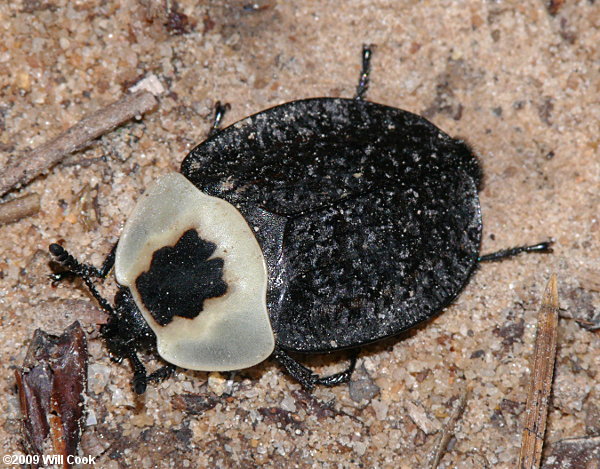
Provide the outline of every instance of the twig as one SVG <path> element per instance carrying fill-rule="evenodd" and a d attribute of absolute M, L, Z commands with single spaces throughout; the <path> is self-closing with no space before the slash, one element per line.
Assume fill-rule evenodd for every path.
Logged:
<path fill-rule="evenodd" d="M 554 273 L 550 279 L 546 288 L 538 315 L 537 334 L 527 400 L 521 450 L 518 465 L 519 469 L 534 469 L 540 466 L 545 433 L 549 399 L 551 392 L 556 353 L 558 320 L 558 302 L 557 279 Z"/>
<path fill-rule="evenodd" d="M 139 91 L 121 99 L 86 117 L 51 141 L 40 146 L 31 152 L 28 156 L 24 155 L 11 163 L 0 178 L 0 196 L 12 189 L 27 183 L 62 160 L 65 156 L 86 146 L 94 139 L 102 135 L 117 126 L 135 117 L 143 114 L 153 109 L 157 103 L 156 99 L 149 91 Z"/>
<path fill-rule="evenodd" d="M 40 209 L 40 197 L 36 192 L 28 195 L 0 204 L 0 225 L 11 223 L 17 221 L 22 218 L 36 214 Z"/>
<path fill-rule="evenodd" d="M 469 392 L 468 388 L 465 389 L 460 397 L 458 405 L 449 419 L 443 428 L 436 445 L 436 450 L 431 465 L 431 469 L 437 469 L 438 466 L 454 433 L 455 428 L 458 421 L 463 414 L 468 400 Z"/>

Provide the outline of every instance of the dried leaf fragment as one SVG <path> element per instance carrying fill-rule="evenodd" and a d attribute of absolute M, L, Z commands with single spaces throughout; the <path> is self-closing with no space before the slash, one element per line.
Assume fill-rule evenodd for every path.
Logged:
<path fill-rule="evenodd" d="M 86 390 L 88 355 L 85 335 L 78 322 L 74 322 L 61 336 L 53 336 L 38 329 L 35 333 L 22 368 L 16 371 L 16 376 L 23 419 L 23 444 L 28 454 L 37 455 L 50 454 L 63 456 L 63 468 L 71 467 L 66 456 L 76 455 L 84 423 L 84 394 Z"/>
<path fill-rule="evenodd" d="M 556 274 L 553 274 L 549 281 L 542 299 L 542 305 L 538 314 L 537 333 L 526 407 L 521 449 L 518 468 L 523 469 L 534 469 L 540 467 L 548 409 L 548 403 L 552 387 L 554 366 L 556 354 L 558 319 L 559 306 Z"/>

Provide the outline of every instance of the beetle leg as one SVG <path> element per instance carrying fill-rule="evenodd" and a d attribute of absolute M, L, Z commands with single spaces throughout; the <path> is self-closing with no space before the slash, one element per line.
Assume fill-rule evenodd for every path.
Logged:
<path fill-rule="evenodd" d="M 103 297 L 100 294 L 96 288 L 90 277 L 83 277 L 84 282 L 94 297 L 104 311 L 108 313 L 113 318 L 116 314 L 111 304 Z"/>
<path fill-rule="evenodd" d="M 350 364 L 347 369 L 343 371 L 329 376 L 321 377 L 317 378 L 317 384 L 329 387 L 337 386 L 338 385 L 349 382 L 354 371 L 356 366 L 358 352 L 354 352 L 351 358 Z"/>
<path fill-rule="evenodd" d="M 532 245 L 515 247 L 498 251 L 478 257 L 478 262 L 489 262 L 500 261 L 517 255 L 524 252 L 553 253 L 551 246 L 554 242 L 548 241 Z"/>
<path fill-rule="evenodd" d="M 169 364 L 165 365 L 148 375 L 144 366 L 135 352 L 131 352 L 129 358 L 132 364 L 134 371 L 134 376 L 132 380 L 132 385 L 136 394 L 143 394 L 147 388 L 148 383 L 152 382 L 156 383 L 168 378 L 172 375 L 176 368 L 176 366 Z"/>
<path fill-rule="evenodd" d="M 161 367 L 153 372 L 147 376 L 147 382 L 159 382 L 169 378 L 173 374 L 177 367 L 171 364 L 168 364 Z"/>
<path fill-rule="evenodd" d="M 356 88 L 355 99 L 358 100 L 363 100 L 365 94 L 369 86 L 370 60 L 371 60 L 373 45 L 369 44 L 364 44 L 362 50 L 362 66 L 358 84 Z"/>
<path fill-rule="evenodd" d="M 136 394 L 143 394 L 147 388 L 148 378 L 145 367 L 140 360 L 135 351 L 134 351 L 129 354 L 129 358 L 134 370 L 134 376 L 132 382 L 133 389 Z"/>
<path fill-rule="evenodd" d="M 115 263 L 115 259 L 118 242 L 113 245 L 111 250 L 105 259 L 99 271 L 100 275 L 100 278 L 106 278 L 113 267 Z"/>
<path fill-rule="evenodd" d="M 310 369 L 306 367 L 293 358 L 282 349 L 276 345 L 273 355 L 276 360 L 282 365 L 287 372 L 289 374 L 301 384 L 306 390 L 311 391 L 313 390 L 318 379 L 317 375 L 313 373 Z"/>
<path fill-rule="evenodd" d="M 217 101 L 215 105 L 215 111 L 213 123 L 208 135 L 210 137 L 219 132 L 221 123 L 223 118 L 225 114 L 230 108 L 230 104 L 228 103 L 222 105 L 220 101 Z"/>
<path fill-rule="evenodd" d="M 293 378 L 297 380 L 307 391 L 312 391 L 316 385 L 321 385 L 331 387 L 348 382 L 351 377 L 356 365 L 357 357 L 358 352 L 354 352 L 351 357 L 351 362 L 348 368 L 342 372 L 327 376 L 321 377 L 308 368 L 297 361 L 281 348 L 276 346 L 274 356 L 277 360 Z"/>

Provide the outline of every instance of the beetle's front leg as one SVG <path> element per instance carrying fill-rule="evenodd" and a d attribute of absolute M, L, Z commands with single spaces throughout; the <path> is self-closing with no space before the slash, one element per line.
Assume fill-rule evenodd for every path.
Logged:
<path fill-rule="evenodd" d="M 147 384 L 154 382 L 154 383 L 162 381 L 170 377 L 174 373 L 176 366 L 169 364 L 163 366 L 150 374 L 147 374 L 145 367 L 135 352 L 131 352 L 129 358 L 132 364 L 134 371 L 134 376 L 132 380 L 132 386 L 136 394 L 143 394 L 147 388 Z"/>

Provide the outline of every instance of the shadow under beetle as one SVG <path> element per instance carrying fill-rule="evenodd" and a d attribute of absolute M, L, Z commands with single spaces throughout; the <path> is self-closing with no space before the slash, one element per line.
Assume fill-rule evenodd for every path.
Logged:
<path fill-rule="evenodd" d="M 203 371 L 228 371 L 252 366 L 272 356 L 308 390 L 319 384 L 330 386 L 349 381 L 356 361 L 355 353 L 347 370 L 322 378 L 291 357 L 287 352 L 320 353 L 351 349 L 398 334 L 440 313 L 462 290 L 480 262 L 498 260 L 524 252 L 551 252 L 549 242 L 514 248 L 480 257 L 482 223 L 478 194 L 482 176 L 478 160 L 466 142 L 452 138 L 422 117 L 402 110 L 363 100 L 368 84 L 371 48 L 363 47 L 362 70 L 354 99 L 322 98 L 299 100 L 273 107 L 220 130 L 219 125 L 226 108 L 217 103 L 215 122 L 208 139 L 192 150 L 182 162 L 181 173 L 166 174 L 142 195 L 126 224 L 119 241 L 100 269 L 79 262 L 57 243 L 50 246 L 50 251 L 66 271 L 52 276 L 57 281 L 68 275 L 80 276 L 110 318 L 100 331 L 114 360 L 130 359 L 134 370 L 133 389 L 142 394 L 148 383 L 168 377 L 176 366 Z M 95 289 L 94 278 L 105 278 L 114 265 L 119 288 L 113 306 Z M 143 348 L 155 349 L 169 364 L 148 375 L 137 354 Z"/>

